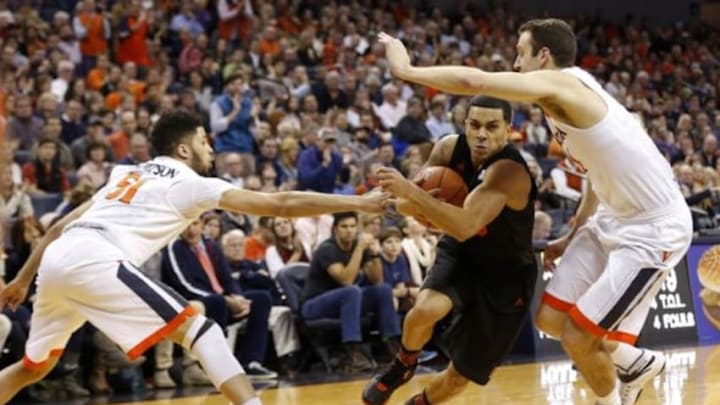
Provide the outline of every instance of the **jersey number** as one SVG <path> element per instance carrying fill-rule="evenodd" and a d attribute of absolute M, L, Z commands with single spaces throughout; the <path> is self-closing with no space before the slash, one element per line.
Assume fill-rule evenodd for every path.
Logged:
<path fill-rule="evenodd" d="M 108 200 L 112 200 L 119 197 L 118 201 L 127 204 L 129 204 L 139 189 L 145 181 L 145 179 L 140 180 L 140 172 L 131 172 L 121 179 L 117 184 L 115 189 L 107 194 L 105 198 Z"/>

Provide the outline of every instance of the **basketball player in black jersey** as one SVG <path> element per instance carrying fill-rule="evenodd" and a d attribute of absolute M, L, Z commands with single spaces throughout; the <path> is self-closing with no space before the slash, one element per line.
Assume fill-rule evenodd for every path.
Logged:
<path fill-rule="evenodd" d="M 428 222 L 447 233 L 439 242 L 436 262 L 429 272 L 414 307 L 405 318 L 401 349 L 388 370 L 372 379 L 365 387 L 362 396 L 366 404 L 384 404 L 398 387 L 411 379 L 417 364 L 418 354 L 433 333 L 434 325 L 452 311 L 451 324 L 444 336 L 444 344 L 451 359 L 449 367 L 432 380 L 426 388 L 408 401 L 407 405 L 440 403 L 460 393 L 470 381 L 483 385 L 488 382 L 490 374 L 512 348 L 528 312 L 537 272 L 532 249 L 532 230 L 534 218 L 534 201 L 537 191 L 529 171 L 519 152 L 507 142 L 510 133 L 512 109 L 507 101 L 486 97 L 472 98 L 465 122 L 466 135 L 452 135 L 442 138 L 433 148 L 427 166 L 447 166 L 462 174 L 470 192 L 461 208 L 438 200 L 393 169 L 380 169 L 378 176 L 381 185 L 396 196 L 397 210 Z"/>

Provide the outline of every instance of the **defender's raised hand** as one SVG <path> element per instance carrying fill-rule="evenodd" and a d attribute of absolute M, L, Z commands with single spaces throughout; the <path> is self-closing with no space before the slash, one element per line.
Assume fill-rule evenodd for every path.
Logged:
<path fill-rule="evenodd" d="M 403 72 L 411 66 L 410 62 L 410 58 L 404 44 L 398 39 L 391 36 L 384 32 L 381 32 L 378 36 L 379 42 L 385 45 L 386 56 L 390 69 L 394 76 L 402 77 Z"/>

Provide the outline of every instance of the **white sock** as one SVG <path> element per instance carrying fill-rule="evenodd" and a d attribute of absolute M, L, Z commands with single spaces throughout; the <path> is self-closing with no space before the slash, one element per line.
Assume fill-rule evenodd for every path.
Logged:
<path fill-rule="evenodd" d="M 610 357 L 615 365 L 621 372 L 626 374 L 632 372 L 632 370 L 638 366 L 646 351 L 642 349 L 633 346 L 626 343 L 618 342 L 618 346 L 614 352 L 610 353 Z"/>
<path fill-rule="evenodd" d="M 242 405 L 263 405 L 259 398 L 255 397 L 243 403 Z"/>
<path fill-rule="evenodd" d="M 597 405 L 621 405 L 621 398 L 616 384 L 614 389 L 607 395 L 603 397 L 597 397 Z"/>

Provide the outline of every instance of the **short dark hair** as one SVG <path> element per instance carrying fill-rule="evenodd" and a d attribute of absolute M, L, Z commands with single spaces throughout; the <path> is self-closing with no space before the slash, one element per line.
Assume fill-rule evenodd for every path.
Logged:
<path fill-rule="evenodd" d="M 40 147 L 46 144 L 53 144 L 57 146 L 57 141 L 51 138 L 46 136 L 42 136 L 38 141 L 38 147 Z"/>
<path fill-rule="evenodd" d="M 399 228 L 394 226 L 393 226 L 382 229 L 379 236 L 379 240 L 381 243 L 388 239 L 392 237 L 395 237 L 401 240 L 404 238 L 403 234 Z"/>
<path fill-rule="evenodd" d="M 333 230 L 337 227 L 340 222 L 344 220 L 350 218 L 354 218 L 358 223 L 358 217 L 359 219 L 358 213 L 354 211 L 347 211 L 343 212 L 333 213 L 333 221 L 332 228 Z"/>
<path fill-rule="evenodd" d="M 181 109 L 177 109 L 167 113 L 162 114 L 152 129 L 151 138 L 151 144 L 155 154 L 160 155 L 172 156 L 180 143 L 188 137 L 193 136 L 196 132 L 197 128 L 203 126 L 203 122 L 199 115 L 189 111 Z"/>
<path fill-rule="evenodd" d="M 468 110 L 469 113 L 470 107 L 475 107 L 495 109 L 501 109 L 503 113 L 503 118 L 506 123 L 509 124 L 512 122 L 513 114 L 512 108 L 509 102 L 505 100 L 500 99 L 487 96 L 474 96 L 471 100 Z"/>
<path fill-rule="evenodd" d="M 560 19 L 552 18 L 538 19 L 531 20 L 523 24 L 518 31 L 520 35 L 524 32 L 529 32 L 531 36 L 532 54 L 536 56 L 540 49 L 544 47 L 548 48 L 554 60 L 556 66 L 561 67 L 569 67 L 575 64 L 577 52 L 577 41 L 572 28 L 568 23 Z"/>
<path fill-rule="evenodd" d="M 245 81 L 244 78 L 244 76 L 240 73 L 233 73 L 231 74 L 225 78 L 224 82 L 224 86 L 226 86 L 239 79 Z"/>
<path fill-rule="evenodd" d="M 106 150 L 106 147 L 104 143 L 100 142 L 92 142 L 87 145 L 86 150 L 86 152 L 85 156 L 89 161 L 92 150 L 101 149 L 104 151 Z"/>

